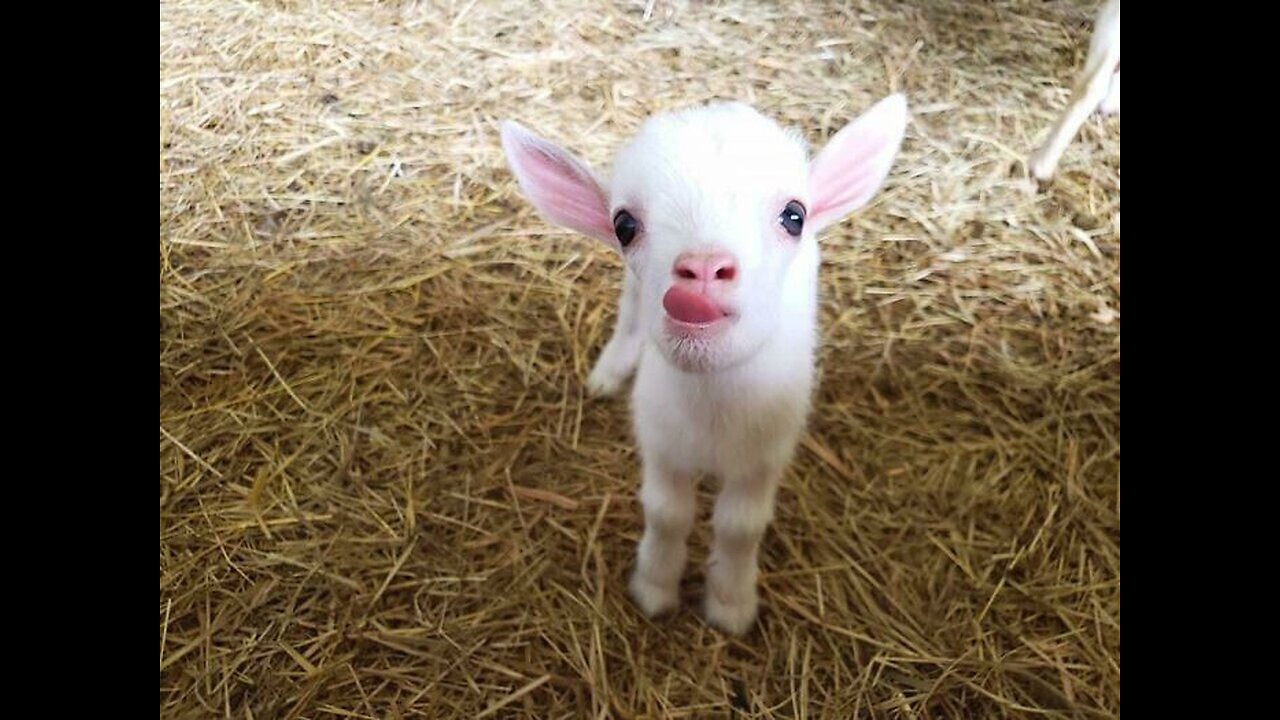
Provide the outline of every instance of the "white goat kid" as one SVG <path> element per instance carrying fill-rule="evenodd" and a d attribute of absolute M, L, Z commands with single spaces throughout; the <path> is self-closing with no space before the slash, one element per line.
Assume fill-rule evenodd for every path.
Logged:
<path fill-rule="evenodd" d="M 1042 145 L 1032 155 L 1029 164 L 1033 176 L 1042 183 L 1052 179 L 1062 155 L 1087 118 L 1097 109 L 1105 114 L 1118 114 L 1120 109 L 1120 0 L 1107 0 L 1097 15 L 1085 66 L 1077 78 L 1070 103 L 1061 116 Z"/>
<path fill-rule="evenodd" d="M 605 242 L 623 256 L 626 268 L 617 327 L 588 379 L 593 394 L 613 394 L 637 371 L 632 399 L 633 423 L 644 473 L 640 493 L 646 524 L 630 586 L 632 597 L 650 617 L 677 607 L 688 536 L 695 517 L 695 482 L 698 474 L 716 475 L 722 484 L 713 513 L 714 536 L 704 609 L 710 623 L 735 635 L 749 630 L 757 615 L 757 560 L 759 543 L 773 514 L 775 493 L 806 423 L 814 375 L 819 252 L 815 234 L 870 201 L 886 178 L 903 138 L 908 111 L 903 95 L 887 97 L 835 135 L 811 164 L 802 138 L 741 103 L 715 104 L 652 117 L 616 156 L 612 181 L 604 185 L 581 160 L 511 121 L 502 124 L 502 143 L 511 168 L 526 196 L 548 221 Z"/>

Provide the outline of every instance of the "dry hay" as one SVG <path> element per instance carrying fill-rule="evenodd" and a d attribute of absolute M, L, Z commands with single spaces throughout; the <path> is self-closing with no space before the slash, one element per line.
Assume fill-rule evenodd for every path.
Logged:
<path fill-rule="evenodd" d="M 228 0 L 177 0 L 160 3 L 160 705 L 162 718 L 487 717 L 760 717 L 1119 717 L 1119 120 L 1091 119 L 1068 152 L 1053 188 L 1028 194 L 1022 161 L 1064 105 L 1090 31 L 1091 4 L 1055 2 L 655 2 L 259 3 Z M 623 592 L 640 523 L 625 401 L 584 399 L 584 378 L 611 328 L 621 265 L 600 245 L 550 229 L 518 194 L 499 152 L 496 121 L 513 116 L 598 163 L 651 112 L 717 97 L 741 97 L 803 130 L 815 145 L 878 97 L 896 88 L 908 92 L 915 114 L 888 190 L 869 208 L 824 236 L 822 381 L 809 434 L 788 476 L 762 555 L 762 619 L 742 641 L 709 630 L 697 614 L 707 528 L 695 531 L 684 608 L 658 623 L 642 619 Z"/>

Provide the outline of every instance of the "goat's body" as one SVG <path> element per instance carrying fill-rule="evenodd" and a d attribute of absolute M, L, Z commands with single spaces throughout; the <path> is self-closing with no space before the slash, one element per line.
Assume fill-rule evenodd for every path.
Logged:
<path fill-rule="evenodd" d="M 757 547 L 773 515 L 775 493 L 805 426 L 812 395 L 816 333 L 817 245 L 811 243 L 794 262 L 784 287 L 781 311 L 796 322 L 782 325 L 756 352 L 739 365 L 704 373 L 689 373 L 673 365 L 653 343 L 643 344 L 632 399 L 633 422 L 644 469 L 640 498 L 645 509 L 647 527 L 631 588 L 634 598 L 652 615 L 674 607 L 678 601 L 677 584 L 686 560 L 685 543 L 695 515 L 694 490 L 698 475 L 712 476 L 721 483 L 713 520 L 716 538 L 708 564 L 709 582 L 704 608 L 710 621 L 729 632 L 743 633 L 756 616 Z"/>
<path fill-rule="evenodd" d="M 816 244 L 809 244 L 795 260 L 784 290 L 781 312 L 793 321 L 780 325 L 762 347 L 742 363 L 712 372 L 688 373 L 672 365 L 652 343 L 645 344 L 632 397 L 637 439 L 644 457 L 652 456 L 675 471 L 712 474 L 723 478 L 761 467 L 785 464 L 807 415 L 814 372 L 813 357 L 816 338 L 816 293 L 818 252 Z"/>
<path fill-rule="evenodd" d="M 807 417 L 813 377 L 813 348 L 798 337 L 792 345 L 779 338 L 741 366 L 711 374 L 691 374 L 673 367 L 653 348 L 647 348 L 641 362 L 633 395 L 633 419 L 642 456 L 680 473 L 714 475 L 723 481 L 762 470 L 785 465 Z"/>
<path fill-rule="evenodd" d="M 707 569 L 706 616 L 711 623 L 734 634 L 748 630 L 757 615 L 757 549 L 773 514 L 777 488 L 802 434 L 811 403 L 817 335 L 818 231 L 866 204 L 886 178 L 906 126 L 906 99 L 893 95 L 838 132 L 811 163 L 800 136 L 740 103 L 724 103 L 652 117 L 615 158 L 613 179 L 607 192 L 586 165 L 562 150 L 512 124 L 504 128 L 504 146 L 525 192 L 549 219 L 610 244 L 624 255 L 627 265 L 616 328 L 587 380 L 592 394 L 613 394 L 635 373 L 631 408 L 643 475 L 639 494 L 646 523 L 630 584 L 633 598 L 650 616 L 675 608 L 687 555 L 686 542 L 696 514 L 696 481 L 707 474 L 721 483 L 713 515 L 714 537 Z"/>
<path fill-rule="evenodd" d="M 647 349 L 640 365 L 633 396 L 633 415 L 641 456 L 678 473 L 714 475 L 723 481 L 786 464 L 807 416 L 812 385 L 812 347 L 784 348 L 782 342 L 773 342 L 741 367 L 710 374 L 690 374 L 670 366 L 655 349 Z"/>

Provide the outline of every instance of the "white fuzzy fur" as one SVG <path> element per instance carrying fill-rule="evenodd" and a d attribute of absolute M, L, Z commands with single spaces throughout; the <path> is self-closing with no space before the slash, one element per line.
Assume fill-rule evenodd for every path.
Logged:
<path fill-rule="evenodd" d="M 1052 178 L 1063 153 L 1087 118 L 1097 109 L 1105 114 L 1118 114 L 1120 107 L 1120 0 L 1107 0 L 1097 15 L 1085 66 L 1076 80 L 1071 100 L 1043 143 L 1032 155 L 1028 163 L 1034 178 L 1043 182 Z"/>
<path fill-rule="evenodd" d="M 636 373 L 632 398 L 633 422 L 644 471 L 640 494 L 646 525 L 630 587 L 633 598 L 649 616 L 675 608 L 695 511 L 695 482 L 706 473 L 722 483 L 713 515 L 715 536 L 709 561 L 705 614 L 711 623 L 733 634 L 748 630 L 757 616 L 757 558 L 759 543 L 772 517 L 778 485 L 804 429 L 814 380 L 819 252 L 815 232 L 867 202 L 884 181 L 902 138 L 906 120 L 905 99 L 895 95 L 875 107 L 830 143 L 825 173 L 812 170 L 802 138 L 740 103 L 716 104 L 653 117 L 616 156 L 611 184 L 599 188 L 608 199 L 607 218 L 623 207 L 640 219 L 643 233 L 624 253 L 626 268 L 617 326 L 587 381 L 593 394 L 611 394 Z M 712 250 L 731 252 L 738 264 L 729 299 L 738 317 L 723 334 L 697 343 L 674 337 L 664 329 L 663 293 L 672 285 L 672 264 L 681 252 Z M 543 186 L 527 170 L 529 163 L 544 159 L 550 145 L 512 122 L 503 127 L 503 145 L 520 184 L 550 220 L 556 216 Z M 823 217 L 808 222 L 799 240 L 787 236 L 776 219 L 787 201 L 816 202 L 810 177 L 837 178 L 848 186 L 828 190 Z M 566 177 L 586 177 L 581 163 L 559 149 L 551 164 L 568 169 Z M 599 217 L 577 223 L 583 227 L 599 227 Z M 589 204 L 594 189 L 573 196 Z"/>

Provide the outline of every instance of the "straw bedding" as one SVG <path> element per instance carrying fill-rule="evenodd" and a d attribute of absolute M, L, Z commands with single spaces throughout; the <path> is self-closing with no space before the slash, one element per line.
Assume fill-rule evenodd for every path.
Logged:
<path fill-rule="evenodd" d="M 1119 450 L 1120 446 L 1119 119 L 1091 118 L 1067 154 L 1053 186 L 1030 192 L 1023 160 L 1063 107 L 1086 47 L 1094 6 L 1083 2 L 532 2 L 336 3 L 169 0 L 160 4 L 160 707 L 162 718 L 639 717 L 1119 717 Z M 612 327 L 621 266 L 605 247 L 548 227 L 520 196 L 500 154 L 496 121 L 513 116 L 600 166 L 649 113 L 715 98 L 739 98 L 802 130 L 815 147 L 880 95 L 906 91 L 914 114 L 903 150 L 882 196 L 823 237 L 821 382 L 808 435 L 788 472 L 762 553 L 762 618 L 749 636 L 732 640 L 707 627 L 697 613 L 708 528 L 695 529 L 681 611 L 650 623 L 624 595 L 641 521 L 625 399 L 587 399 L 583 381 Z"/>

